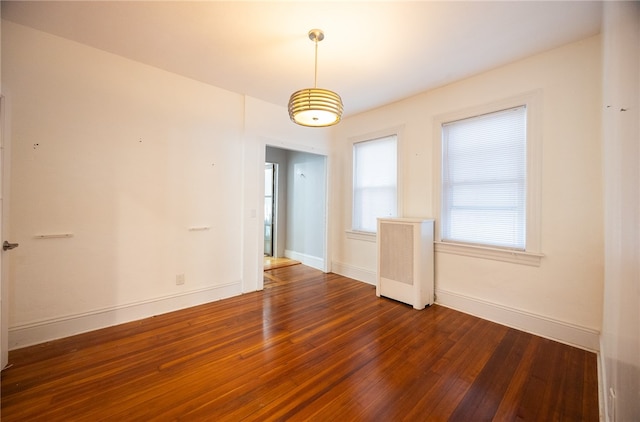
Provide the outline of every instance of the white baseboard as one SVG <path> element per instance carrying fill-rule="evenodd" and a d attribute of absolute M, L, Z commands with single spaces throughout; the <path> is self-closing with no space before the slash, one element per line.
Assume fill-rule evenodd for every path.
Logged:
<path fill-rule="evenodd" d="M 511 308 L 436 288 L 436 303 L 441 305 L 519 330 L 557 341 L 566 344 L 591 351 L 598 352 L 600 347 L 599 339 L 600 335 L 598 331 L 542 316 Z"/>
<path fill-rule="evenodd" d="M 219 300 L 241 294 L 241 281 L 235 282 L 164 297 L 73 315 L 45 320 L 16 326 L 9 328 L 9 350 L 12 350 L 107 327 L 146 318 Z"/>
<path fill-rule="evenodd" d="M 340 275 L 360 281 L 365 283 L 370 284 L 375 286 L 377 284 L 376 277 L 376 272 L 371 270 L 335 261 L 332 261 L 332 272 Z"/>
<path fill-rule="evenodd" d="M 325 261 L 323 258 L 309 255 L 288 250 L 285 250 L 284 254 L 287 258 L 299 261 L 303 264 L 310 267 L 317 269 L 321 271 L 325 271 Z"/>

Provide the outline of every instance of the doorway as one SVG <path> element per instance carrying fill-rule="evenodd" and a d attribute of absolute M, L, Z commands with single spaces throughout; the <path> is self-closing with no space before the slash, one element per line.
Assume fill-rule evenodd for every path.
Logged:
<path fill-rule="evenodd" d="M 267 271 L 301 263 L 285 257 L 278 253 L 277 243 L 278 223 L 278 179 L 278 170 L 279 168 L 277 163 L 265 162 L 264 212 L 264 270 Z"/>
<path fill-rule="evenodd" d="M 326 261 L 327 249 L 327 156 L 318 154 L 266 145 L 264 165 L 264 225 L 261 231 L 264 249 L 263 256 L 265 260 L 270 256 L 274 257 L 274 261 L 285 259 L 325 271 L 329 269 Z M 286 263 L 277 261 L 269 265 L 290 265 L 291 261 Z"/>

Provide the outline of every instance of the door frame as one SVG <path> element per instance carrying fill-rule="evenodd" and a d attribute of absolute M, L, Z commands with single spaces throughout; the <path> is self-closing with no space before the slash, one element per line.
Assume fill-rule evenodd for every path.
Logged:
<path fill-rule="evenodd" d="M 6 100 L 4 95 L 0 95 L 0 237 L 0 243 L 9 237 L 7 231 L 8 227 L 7 220 L 9 214 L 7 210 L 9 202 L 8 198 L 9 186 L 8 168 L 7 164 L 9 153 L 6 131 Z M 0 251 L 0 370 L 5 368 L 8 364 L 9 334 L 9 305 L 8 266 L 4 251 Z"/>
<path fill-rule="evenodd" d="M 260 203 L 264 202 L 264 193 L 265 179 L 264 165 L 266 162 L 266 148 L 269 147 L 289 151 L 307 153 L 317 155 L 324 157 L 324 166 L 323 170 L 324 174 L 325 189 L 324 208 L 324 231 L 323 266 L 320 270 L 328 274 L 331 270 L 329 233 L 330 221 L 329 205 L 331 196 L 331 187 L 329 174 L 330 164 L 330 156 L 328 151 L 320 150 L 302 145 L 273 140 L 274 139 L 263 139 L 261 151 L 259 178 L 258 184 L 259 188 Z M 264 252 L 264 241 L 263 224 L 260 224 L 258 246 L 259 244 L 258 256 L 260 269 L 264 268 L 263 262 Z M 261 290 L 265 287 L 263 277 L 258 277 L 257 290 Z M 260 220 L 258 221 L 264 221 L 264 210 L 261 206 L 257 216 Z"/>
<path fill-rule="evenodd" d="M 272 165 L 272 207 L 271 242 L 271 256 L 277 258 L 278 256 L 278 236 L 277 232 L 278 228 L 278 218 L 279 214 L 278 209 L 278 163 L 265 162 L 266 165 Z M 266 184 L 266 173 L 265 175 L 265 186 Z M 264 250 L 263 253 L 264 256 Z"/>

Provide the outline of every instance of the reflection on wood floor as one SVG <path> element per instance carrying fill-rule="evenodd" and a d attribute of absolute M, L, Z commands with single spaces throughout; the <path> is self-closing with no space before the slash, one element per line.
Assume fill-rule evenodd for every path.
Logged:
<path fill-rule="evenodd" d="M 2 422 L 43 421 L 296 421 L 598 421 L 597 354 L 522 332 L 435 304 L 419 312 L 400 302 L 376 297 L 374 286 L 303 265 L 295 265 L 264 272 L 266 289 L 9 352 L 10 366 L 1 373 Z"/>
<path fill-rule="evenodd" d="M 270 256 L 264 256 L 264 271 L 300 264 L 300 262 L 298 261 L 283 257 L 278 257 L 278 258 Z"/>

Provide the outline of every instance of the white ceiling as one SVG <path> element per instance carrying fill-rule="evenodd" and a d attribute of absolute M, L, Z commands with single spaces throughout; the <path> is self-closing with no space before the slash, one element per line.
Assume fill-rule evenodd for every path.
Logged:
<path fill-rule="evenodd" d="M 70 39 L 235 92 L 245 94 L 286 107 L 290 93 L 299 89 L 313 86 L 314 66 L 314 46 L 307 36 L 309 29 L 320 28 L 325 32 L 325 40 L 319 44 L 318 86 L 336 91 L 342 96 L 347 116 L 383 105 L 600 32 L 602 3 L 579 1 L 446 2 L 423 1 L 256 1 L 147 1 L 69 1 L 6 1 L 2 2 L 2 18 Z"/>

